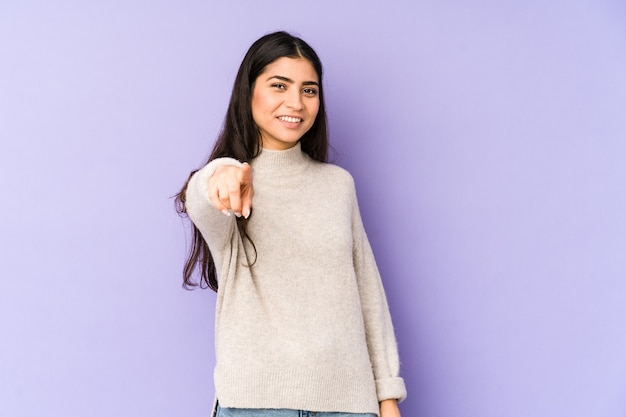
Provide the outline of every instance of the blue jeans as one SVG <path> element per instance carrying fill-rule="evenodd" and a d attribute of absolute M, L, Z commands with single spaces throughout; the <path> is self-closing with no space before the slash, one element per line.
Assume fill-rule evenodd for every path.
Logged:
<path fill-rule="evenodd" d="M 236 408 L 221 408 L 218 403 L 216 411 L 216 417 L 376 417 L 376 414 L 360 413 L 325 412 L 316 412 L 300 410 L 282 409 L 258 409 Z"/>

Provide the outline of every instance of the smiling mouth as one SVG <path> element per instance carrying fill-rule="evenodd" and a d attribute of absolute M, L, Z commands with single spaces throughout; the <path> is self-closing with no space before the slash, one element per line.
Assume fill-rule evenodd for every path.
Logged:
<path fill-rule="evenodd" d="M 285 116 L 279 116 L 278 119 L 289 123 L 297 123 L 302 122 L 303 119 L 295 117 Z"/>

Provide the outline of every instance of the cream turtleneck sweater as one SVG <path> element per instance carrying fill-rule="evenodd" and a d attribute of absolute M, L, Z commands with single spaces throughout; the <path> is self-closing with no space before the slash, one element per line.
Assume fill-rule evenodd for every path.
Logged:
<path fill-rule="evenodd" d="M 219 283 L 215 320 L 216 368 L 214 374 L 216 395 L 222 407 L 249 408 L 282 408 L 332 412 L 378 413 L 378 402 L 387 399 L 404 399 L 406 392 L 403 380 L 399 376 L 399 361 L 393 328 L 381 280 L 360 218 L 353 179 L 348 172 L 335 165 L 313 161 L 297 146 L 284 151 L 264 150 L 252 161 L 254 194 L 253 207 L 247 230 L 256 248 L 256 258 L 252 246 L 240 237 L 234 216 L 226 216 L 212 206 L 208 199 L 208 178 L 222 165 L 241 165 L 232 158 L 220 158 L 212 161 L 191 178 L 186 195 L 186 207 L 189 216 L 207 241 L 216 264 Z"/>

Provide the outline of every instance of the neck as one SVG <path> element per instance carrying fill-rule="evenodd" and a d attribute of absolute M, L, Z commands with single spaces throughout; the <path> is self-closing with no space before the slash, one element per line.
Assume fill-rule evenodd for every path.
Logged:
<path fill-rule="evenodd" d="M 299 141 L 291 148 L 284 150 L 273 150 L 263 148 L 258 156 L 250 162 L 255 171 L 270 174 L 275 173 L 283 175 L 288 174 L 293 174 L 303 171 L 310 159 L 301 149 Z"/>

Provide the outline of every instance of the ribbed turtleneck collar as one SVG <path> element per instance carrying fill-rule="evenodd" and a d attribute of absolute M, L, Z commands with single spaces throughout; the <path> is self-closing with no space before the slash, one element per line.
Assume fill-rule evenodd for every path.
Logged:
<path fill-rule="evenodd" d="M 263 148 L 260 154 L 250 162 L 255 172 L 267 174 L 279 174 L 282 176 L 290 176 L 301 172 L 306 168 L 309 157 L 301 149 L 300 141 L 294 146 L 286 150 L 272 150 Z"/>

